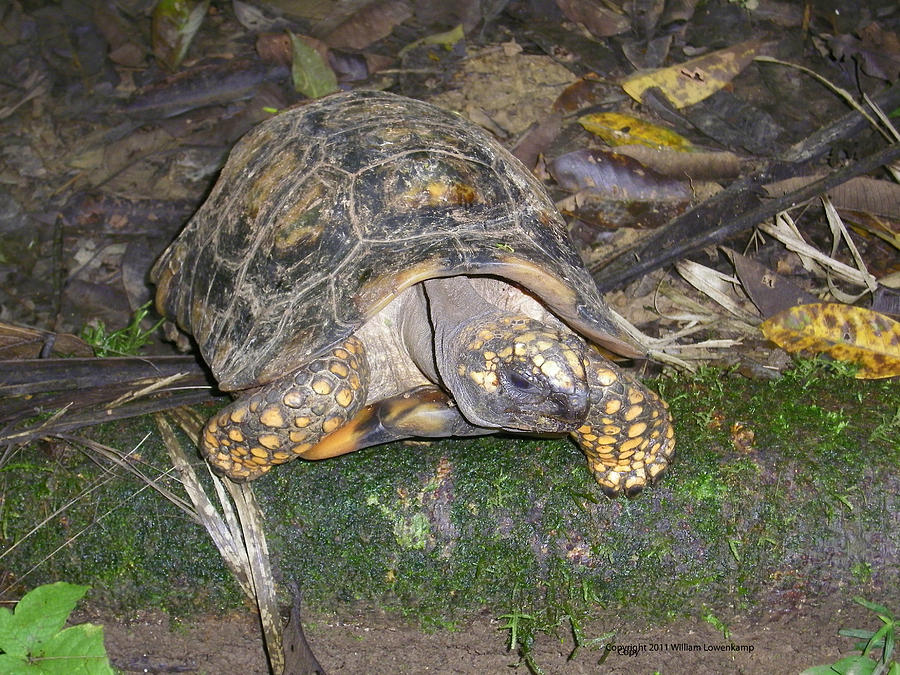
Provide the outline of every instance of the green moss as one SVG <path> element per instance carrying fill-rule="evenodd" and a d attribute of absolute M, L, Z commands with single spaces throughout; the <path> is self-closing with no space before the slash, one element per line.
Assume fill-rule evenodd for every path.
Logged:
<path fill-rule="evenodd" d="M 842 589 L 891 589 L 900 580 L 891 556 L 898 556 L 898 434 L 900 394 L 896 383 L 855 381 L 822 365 L 807 365 L 775 381 L 748 381 L 735 372 L 708 369 L 693 377 L 679 376 L 656 382 L 670 403 L 676 422 L 678 457 L 663 481 L 634 501 L 605 499 L 592 481 L 580 451 L 568 440 L 531 440 L 501 436 L 373 448 L 333 460 L 283 466 L 255 485 L 267 522 L 270 548 L 281 578 L 298 580 L 306 602 L 333 609 L 342 603 L 362 602 L 396 609 L 429 625 L 446 626 L 473 611 L 528 614 L 524 632 L 563 625 L 576 629 L 597 605 L 639 607 L 661 618 L 701 609 L 715 616 L 731 607 L 749 607 L 766 592 L 790 590 L 810 595 Z M 238 603 L 237 595 L 204 531 L 157 494 L 116 469 L 114 478 L 104 483 L 2 560 L 18 577 L 47 556 L 26 583 L 60 579 L 92 584 L 117 604 L 226 606 Z M 0 474 L 4 500 L 0 526 L 7 546 L 105 474 L 82 454 L 34 444 Z M 154 433 L 141 447 L 142 461 L 163 468 L 168 464 Z M 107 427 L 94 432 L 116 447 L 130 446 Z"/>

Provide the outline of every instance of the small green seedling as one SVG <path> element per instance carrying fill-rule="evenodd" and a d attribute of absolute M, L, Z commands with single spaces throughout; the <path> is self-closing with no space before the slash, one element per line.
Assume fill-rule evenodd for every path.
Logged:
<path fill-rule="evenodd" d="M 895 641 L 895 632 L 897 621 L 889 610 L 883 606 L 855 596 L 854 601 L 877 614 L 883 625 L 876 631 L 857 629 L 840 629 L 839 634 L 845 637 L 861 639 L 854 647 L 862 653 L 841 659 L 833 664 L 815 666 L 803 671 L 800 675 L 900 675 L 900 664 L 892 659 Z M 880 657 L 876 660 L 869 656 L 875 650 L 880 650 Z"/>
<path fill-rule="evenodd" d="M 107 656 L 103 640 L 103 627 L 86 623 L 64 628 L 67 618 L 89 587 L 58 582 L 35 588 L 24 596 L 12 611 L 0 607 L 0 672 L 20 675 L 110 675 L 114 673 Z"/>
<path fill-rule="evenodd" d="M 149 330 L 141 329 L 141 323 L 148 314 L 151 302 L 147 302 L 136 310 L 130 323 L 124 328 L 109 332 L 102 321 L 97 321 L 92 325 L 87 325 L 82 329 L 81 338 L 93 348 L 96 357 L 124 356 L 135 355 L 150 341 L 152 335 L 159 327 L 163 323 L 162 319 Z"/>

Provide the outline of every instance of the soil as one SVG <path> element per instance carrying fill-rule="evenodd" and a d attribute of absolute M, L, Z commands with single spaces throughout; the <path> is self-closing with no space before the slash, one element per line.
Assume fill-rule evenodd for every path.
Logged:
<path fill-rule="evenodd" d="M 755 616 L 746 614 L 726 620 L 729 636 L 699 617 L 683 618 L 661 625 L 635 619 L 625 620 L 610 611 L 581 628 L 585 641 L 615 630 L 615 644 L 580 649 L 569 659 L 574 646 L 571 633 L 560 631 L 559 636 L 539 635 L 531 649 L 532 660 L 545 673 L 616 673 L 737 673 L 746 674 L 797 673 L 813 665 L 833 662 L 852 653 L 854 640 L 837 636 L 840 628 L 873 628 L 874 615 L 842 599 L 828 599 L 820 603 L 778 608 L 773 602 Z M 322 614 L 307 614 L 304 620 L 307 639 L 326 673 L 410 674 L 415 673 L 467 674 L 506 673 L 520 660 L 517 654 L 507 651 L 509 635 L 495 618 L 484 615 L 455 630 L 427 632 L 395 616 L 375 611 L 363 611 L 339 619 Z M 173 624 L 168 614 L 149 612 L 124 620 L 93 613 L 89 620 L 105 624 L 106 644 L 112 663 L 124 673 L 237 673 L 252 675 L 268 673 L 257 621 L 254 614 L 206 615 L 188 624 Z M 517 670 L 527 672 L 524 664 Z"/>

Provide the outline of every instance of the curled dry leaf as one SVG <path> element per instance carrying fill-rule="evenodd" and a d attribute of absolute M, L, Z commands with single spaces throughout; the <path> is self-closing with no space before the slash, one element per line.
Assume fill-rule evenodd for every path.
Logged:
<path fill-rule="evenodd" d="M 748 41 L 692 59 L 683 63 L 645 73 L 638 73 L 625 80 L 622 84 L 623 88 L 631 97 L 640 102 L 645 91 L 654 87 L 660 89 L 674 106 L 682 108 L 699 102 L 723 88 L 748 65 L 760 51 L 764 44 L 762 41 Z"/>
<path fill-rule="evenodd" d="M 559 208 L 566 214 L 573 215 L 586 222 L 603 228 L 632 227 L 654 227 L 663 224 L 685 210 L 691 202 L 691 191 L 688 184 L 658 174 L 630 158 L 611 152 L 584 149 L 571 152 L 554 159 L 548 166 L 550 173 L 561 187 L 575 194 L 559 203 Z"/>
<path fill-rule="evenodd" d="M 862 379 L 874 379 L 900 376 L 900 323 L 884 315 L 864 308 L 834 303 L 815 303 L 791 308 L 772 317 L 761 325 L 764 336 L 788 352 L 825 353 L 837 360 L 858 364 L 860 368 L 856 376 Z"/>

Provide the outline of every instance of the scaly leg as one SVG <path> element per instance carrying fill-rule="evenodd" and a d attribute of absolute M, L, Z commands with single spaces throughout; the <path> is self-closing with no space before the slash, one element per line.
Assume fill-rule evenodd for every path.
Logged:
<path fill-rule="evenodd" d="M 342 426 L 356 415 L 365 402 L 368 380 L 368 367 L 362 342 L 352 335 L 328 353 L 310 362 L 287 376 L 234 401 L 209 420 L 202 435 L 201 448 L 205 457 L 215 468 L 237 481 L 250 481 L 264 474 L 273 466 L 301 457 L 324 437 Z"/>
<path fill-rule="evenodd" d="M 629 497 L 637 496 L 644 487 L 653 483 L 665 470 L 674 454 L 674 432 L 668 406 L 658 396 L 598 354 L 591 352 L 588 357 L 586 368 L 591 394 L 588 416 L 584 424 L 572 434 L 587 456 L 589 467 L 602 490 L 611 498 L 623 493 Z"/>

